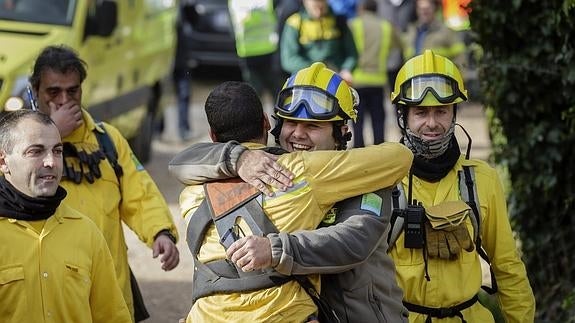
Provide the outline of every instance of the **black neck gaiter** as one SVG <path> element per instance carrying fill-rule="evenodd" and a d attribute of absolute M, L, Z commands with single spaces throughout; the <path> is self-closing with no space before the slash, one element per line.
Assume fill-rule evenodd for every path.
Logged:
<path fill-rule="evenodd" d="M 55 195 L 50 197 L 30 197 L 17 190 L 14 186 L 7 181 L 4 176 L 0 176 L 0 215 L 14 219 L 27 221 L 44 220 L 53 215 L 63 199 L 66 197 L 67 193 L 65 189 L 60 186 L 58 188 Z"/>
<path fill-rule="evenodd" d="M 426 159 L 420 156 L 415 155 L 412 167 L 412 171 L 415 176 L 430 182 L 437 182 L 447 175 L 454 166 L 459 158 L 461 154 L 457 139 L 453 136 L 449 148 L 441 155 L 432 159 Z"/>

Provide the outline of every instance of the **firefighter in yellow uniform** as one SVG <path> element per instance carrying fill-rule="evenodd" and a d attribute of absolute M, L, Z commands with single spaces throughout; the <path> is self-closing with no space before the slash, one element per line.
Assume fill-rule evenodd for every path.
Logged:
<path fill-rule="evenodd" d="M 63 149 L 59 131 L 48 115 L 27 110 L 19 110 L 3 114 L 0 120 L 0 297 L 0 322 L 9 323 L 34 322 L 38 323 L 51 322 L 130 323 L 132 319 L 116 279 L 111 255 L 100 231 L 91 220 L 62 202 L 68 193 L 59 185 L 62 174 L 62 159 Z"/>
<path fill-rule="evenodd" d="M 535 301 L 525 268 L 518 253 L 507 213 L 505 197 L 497 172 L 485 162 L 461 154 L 454 132 L 458 104 L 467 100 L 467 93 L 458 68 L 448 59 L 427 49 L 423 54 L 411 59 L 400 69 L 391 99 L 398 111 L 398 121 L 403 135 L 401 142 L 414 152 L 414 162 L 409 176 L 403 179 L 402 190 L 413 199 L 407 202 L 407 210 L 398 219 L 404 222 L 405 229 L 401 229 L 397 237 L 391 239 L 389 253 L 396 264 L 398 281 L 404 292 L 404 303 L 410 311 L 409 322 L 493 322 L 493 315 L 476 300 L 482 285 L 482 271 L 480 263 L 480 253 L 484 251 L 489 258 L 498 288 L 497 295 L 507 322 L 534 322 Z M 461 195 L 464 190 L 475 192 L 469 203 L 463 203 Z M 467 184 L 461 184 L 460 179 L 464 172 L 473 173 Z"/>
<path fill-rule="evenodd" d="M 179 261 L 179 255 L 176 247 L 177 231 L 169 209 L 161 193 L 151 177 L 135 157 L 127 141 L 116 128 L 106 123 L 96 123 L 88 112 L 82 108 L 82 82 L 87 77 L 85 64 L 72 49 L 62 46 L 49 46 L 43 50 L 36 60 L 30 80 L 38 101 L 38 110 L 51 116 L 60 130 L 64 147 L 64 176 L 61 184 L 68 193 L 65 203 L 83 213 L 95 222 L 102 232 L 112 255 L 118 280 L 128 307 L 132 313 L 141 313 L 134 306 L 134 299 L 142 301 L 139 292 L 131 284 L 127 250 L 122 224 L 125 223 L 145 243 L 152 248 L 154 257 L 163 254 L 161 258 L 163 270 L 175 269 Z M 143 307 L 143 302 L 139 302 L 138 308 L 143 310 L 142 316 L 137 315 L 135 320 L 144 318 L 148 314 Z M 136 293 L 134 298 L 132 292 Z"/>
<path fill-rule="evenodd" d="M 408 149 L 394 143 L 386 143 L 365 148 L 341 151 L 299 151 L 279 156 L 278 163 L 295 175 L 292 186 L 286 191 L 274 191 L 273 196 L 262 195 L 261 206 L 267 217 L 279 231 L 311 230 L 316 228 L 336 202 L 397 183 L 409 169 L 411 154 Z M 304 322 L 317 311 L 313 301 L 299 283 L 293 280 L 266 288 L 245 287 L 246 283 L 238 279 L 236 284 L 231 283 L 227 287 L 228 292 L 208 292 L 194 302 L 187 322 L 227 322 L 231 320 L 239 322 Z M 328 69 L 321 63 L 316 63 L 290 77 L 279 96 L 276 113 L 284 120 L 283 132 L 291 126 L 322 128 L 326 135 L 324 141 L 334 143 L 333 131 L 348 128 L 342 124 L 344 120 L 355 119 L 356 94 L 339 75 Z M 206 231 L 197 259 L 205 265 L 226 258 L 225 248 L 219 243 L 226 238 L 219 235 L 213 225 Z M 204 186 L 187 186 L 180 196 L 180 205 L 183 216 L 190 219 L 189 226 L 198 225 L 199 207 L 205 196 Z M 170 161 L 170 170 L 181 180 L 185 178 L 185 167 L 178 167 L 197 157 L 185 151 Z M 264 133 L 244 145 L 250 149 L 263 148 L 267 142 L 268 123 Z M 194 289 L 210 290 L 214 284 L 204 283 L 200 285 L 195 278 L 206 274 L 197 270 L 194 274 Z M 239 231 L 244 237 L 255 233 L 243 221 L 239 221 Z M 319 291 L 319 277 L 313 276 L 312 281 Z M 348 140 L 340 132 L 339 137 L 344 143 Z M 211 278 L 212 283 L 219 280 Z"/>

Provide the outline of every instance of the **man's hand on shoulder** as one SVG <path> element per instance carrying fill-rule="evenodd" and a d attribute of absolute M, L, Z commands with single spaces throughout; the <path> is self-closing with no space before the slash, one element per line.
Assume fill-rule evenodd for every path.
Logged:
<path fill-rule="evenodd" d="M 290 171 L 285 169 L 277 163 L 278 155 L 274 155 L 260 150 L 247 150 L 241 154 L 237 162 L 237 172 L 241 179 L 253 186 L 268 196 L 273 196 L 272 192 L 266 185 L 272 186 L 283 191 L 292 186 L 293 184 L 292 180 L 294 176 Z"/>

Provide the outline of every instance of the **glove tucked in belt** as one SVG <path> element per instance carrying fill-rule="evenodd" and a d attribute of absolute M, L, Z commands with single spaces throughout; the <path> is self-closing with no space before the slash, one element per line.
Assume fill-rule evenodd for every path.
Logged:
<path fill-rule="evenodd" d="M 470 208 L 464 201 L 448 201 L 432 207 L 426 208 L 426 215 L 429 221 L 425 222 L 426 236 L 426 245 L 428 254 L 430 258 L 438 258 L 448 260 L 457 259 L 462 249 L 469 252 L 474 250 L 474 245 L 464 221 L 469 213 Z"/>
<path fill-rule="evenodd" d="M 64 176 L 78 185 L 84 177 L 89 183 L 93 183 L 95 179 L 101 177 L 101 172 L 99 166 L 101 160 L 105 159 L 105 155 L 100 149 L 98 145 L 96 145 L 85 143 L 79 143 L 73 144 L 69 142 L 64 142 L 63 146 L 64 164 Z"/>

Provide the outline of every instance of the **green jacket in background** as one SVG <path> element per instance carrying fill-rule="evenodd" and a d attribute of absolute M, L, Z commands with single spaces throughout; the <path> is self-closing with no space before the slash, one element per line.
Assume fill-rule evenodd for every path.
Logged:
<path fill-rule="evenodd" d="M 280 43 L 281 63 L 283 69 L 290 73 L 294 73 L 299 70 L 309 66 L 314 62 L 323 62 L 331 69 L 338 71 L 344 70 L 353 71 L 357 64 L 358 56 L 352 34 L 348 27 L 344 17 L 335 16 L 331 11 L 325 16 L 318 19 L 312 19 L 304 10 L 294 14 L 288 18 L 284 27 Z"/>

